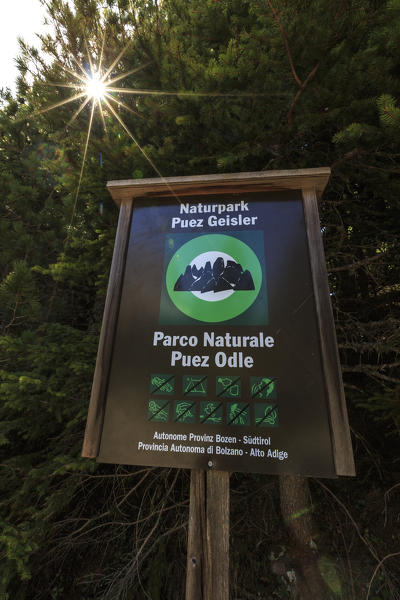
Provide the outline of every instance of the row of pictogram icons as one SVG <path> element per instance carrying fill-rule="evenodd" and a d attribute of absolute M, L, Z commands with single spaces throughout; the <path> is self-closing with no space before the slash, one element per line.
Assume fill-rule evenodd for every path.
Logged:
<path fill-rule="evenodd" d="M 187 398 L 175 401 L 157 398 L 149 399 L 147 421 L 157 422 L 194 423 L 214 425 L 250 426 L 269 427 L 278 427 L 278 408 L 276 403 L 256 402 L 252 405 L 245 402 L 224 402 L 219 400 L 211 401 L 198 401 L 192 398 Z"/>
<path fill-rule="evenodd" d="M 241 376 L 229 375 L 218 375 L 215 379 L 215 386 L 214 390 L 209 389 L 211 378 L 207 376 L 186 374 L 180 378 L 171 373 L 167 374 L 157 374 L 151 374 L 150 381 L 150 396 L 173 396 L 178 394 L 190 398 L 203 398 L 215 393 L 217 398 L 240 399 L 244 395 L 248 398 L 254 400 L 276 400 L 277 396 L 276 383 L 276 379 L 268 376 L 254 376 L 250 377 L 249 388 L 244 391 Z M 181 378 L 180 386 L 178 382 Z"/>

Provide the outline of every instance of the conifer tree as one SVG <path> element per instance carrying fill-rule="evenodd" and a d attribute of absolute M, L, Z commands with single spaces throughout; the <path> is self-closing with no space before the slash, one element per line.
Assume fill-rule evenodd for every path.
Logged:
<path fill-rule="evenodd" d="M 310 547 L 326 590 L 336 598 L 362 598 L 370 587 L 370 598 L 396 599 L 398 563 L 392 532 L 397 510 L 396 451 L 399 428 L 399 282 L 398 225 L 400 218 L 398 171 L 399 2 L 378 3 L 373 0 L 313 0 L 306 5 L 298 0 L 168 0 L 162 3 L 142 0 L 47 0 L 48 14 L 56 33 L 41 40 L 51 62 L 24 45 L 19 61 L 20 73 L 16 98 L 3 91 L 0 112 L 1 263 L 0 312 L 2 335 L 0 342 L 1 543 L 5 566 L 0 575 L 0 593 L 12 600 L 183 598 L 188 481 L 187 472 L 101 465 L 79 458 L 118 213 L 105 189 L 106 180 L 175 175 L 331 166 L 333 175 L 319 207 L 346 392 L 354 438 L 358 478 L 331 483 L 311 482 L 313 505 Z M 232 597 L 288 597 L 289 591 L 307 597 L 294 547 L 280 520 L 278 483 L 270 477 L 232 475 Z M 79 103 L 65 103 L 48 112 L 45 108 L 68 99 L 75 91 L 55 84 L 76 82 L 70 71 L 90 70 L 89 57 L 109 65 L 124 51 L 112 69 L 112 76 L 132 72 L 117 83 L 122 87 L 182 94 L 121 95 L 115 109 L 141 147 L 142 151 L 109 109 L 104 109 L 104 123 L 96 111 L 83 172 L 82 163 L 91 108 L 89 102 L 70 123 Z M 243 524 L 243 510 L 255 517 Z"/>

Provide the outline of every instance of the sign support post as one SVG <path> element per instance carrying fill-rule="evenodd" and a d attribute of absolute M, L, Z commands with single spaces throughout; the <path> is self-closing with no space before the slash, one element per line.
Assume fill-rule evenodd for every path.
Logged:
<path fill-rule="evenodd" d="M 187 560 L 186 589 L 186 600 L 229 600 L 229 473 L 224 471 L 208 471 L 192 469 L 191 473 Z"/>

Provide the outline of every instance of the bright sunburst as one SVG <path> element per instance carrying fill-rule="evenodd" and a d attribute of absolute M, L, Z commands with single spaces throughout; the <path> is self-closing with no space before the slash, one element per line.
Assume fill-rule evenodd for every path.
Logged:
<path fill-rule="evenodd" d="M 73 114 L 67 125 L 71 125 L 87 105 L 91 103 L 89 120 L 78 184 L 75 196 L 70 225 L 71 227 L 73 221 L 82 180 L 95 111 L 97 106 L 105 132 L 106 130 L 105 111 L 114 116 L 135 144 L 158 175 L 163 178 L 162 174 L 131 132 L 115 108 L 123 108 L 139 117 L 137 112 L 123 102 L 120 97 L 121 94 L 163 94 L 158 91 L 137 90 L 117 87 L 116 83 L 126 78 L 143 67 L 124 72 L 116 77 L 109 76 L 126 51 L 126 46 L 108 68 L 103 70 L 102 57 L 104 52 L 102 48 L 98 65 L 94 64 L 87 50 L 87 55 L 90 68 L 86 70 L 76 57 L 72 57 L 77 67 L 76 72 L 60 63 L 61 68 L 74 79 L 72 83 L 51 83 L 50 85 L 69 88 L 76 92 L 68 98 L 47 107 L 39 111 L 41 113 L 49 111 L 69 103 L 80 101 L 80 105 Z"/>
<path fill-rule="evenodd" d="M 104 83 L 100 74 L 96 72 L 89 76 L 85 87 L 86 95 L 94 99 L 101 100 L 104 98 L 107 87 L 108 86 Z"/>
<path fill-rule="evenodd" d="M 96 107 L 98 108 L 104 129 L 106 131 L 105 111 L 117 120 L 131 139 L 160 178 L 165 181 L 173 196 L 180 202 L 180 200 L 149 156 L 141 146 L 116 109 L 122 108 L 138 116 L 137 112 L 121 100 L 121 94 L 136 95 L 143 95 L 188 97 L 245 97 L 264 96 L 264 93 L 233 93 L 178 91 L 147 90 L 122 87 L 117 87 L 116 84 L 130 75 L 144 68 L 146 65 L 122 73 L 112 78 L 111 74 L 128 48 L 129 44 L 123 49 L 108 68 L 104 68 L 103 61 L 104 38 L 98 62 L 94 64 L 87 46 L 86 47 L 89 68 L 85 69 L 79 60 L 72 54 L 72 58 L 76 66 L 75 71 L 59 63 L 64 72 L 73 78 L 70 83 L 49 83 L 57 87 L 66 87 L 76 92 L 68 98 L 60 101 L 41 110 L 36 114 L 46 112 L 69 103 L 80 101 L 80 105 L 73 114 L 67 125 L 71 125 L 87 105 L 91 103 L 89 120 L 78 184 L 75 196 L 70 224 L 70 228 L 73 222 L 84 170 L 88 146 Z"/>

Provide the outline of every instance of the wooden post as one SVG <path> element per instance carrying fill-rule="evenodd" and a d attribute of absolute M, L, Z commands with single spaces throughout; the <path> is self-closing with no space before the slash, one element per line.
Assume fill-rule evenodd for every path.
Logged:
<path fill-rule="evenodd" d="M 207 485 L 206 506 L 206 547 L 205 600 L 229 600 L 229 473 L 225 471 L 208 471 L 206 481 Z"/>
<path fill-rule="evenodd" d="M 113 344 L 118 319 L 119 305 L 122 287 L 127 249 L 129 241 L 129 235 L 133 205 L 133 201 L 129 200 L 121 203 L 116 237 L 102 324 L 95 370 L 93 381 L 89 408 L 82 453 L 82 457 L 93 458 L 98 456 L 102 432 L 105 409 L 108 380 L 111 363 Z"/>
<path fill-rule="evenodd" d="M 229 600 L 229 473 L 222 471 L 210 471 L 192 470 L 191 479 L 187 560 L 186 600 Z"/>
<path fill-rule="evenodd" d="M 203 590 L 202 575 L 204 571 L 204 554 L 203 550 L 204 546 L 206 521 L 205 510 L 205 471 L 201 470 L 191 469 L 190 494 L 189 517 L 187 551 L 186 588 L 186 600 L 203 600 Z"/>
<path fill-rule="evenodd" d="M 341 372 L 340 359 L 335 336 L 335 327 L 328 283 L 328 279 L 324 256 L 324 252 L 318 208 L 317 197 L 315 189 L 303 189 L 303 202 L 307 236 L 309 241 L 311 270 L 313 282 L 320 341 L 321 355 L 325 378 L 328 402 L 330 409 L 331 432 L 336 473 L 338 475 L 355 475 L 355 468 L 348 419 Z"/>

